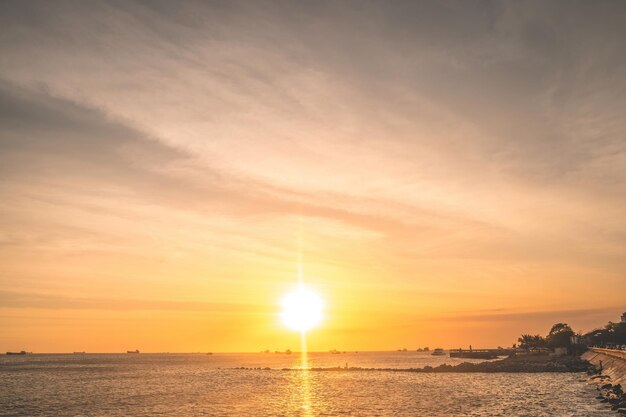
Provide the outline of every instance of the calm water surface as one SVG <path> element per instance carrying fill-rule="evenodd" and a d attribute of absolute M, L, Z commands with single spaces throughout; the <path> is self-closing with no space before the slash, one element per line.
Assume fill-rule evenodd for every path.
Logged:
<path fill-rule="evenodd" d="M 300 367 L 300 355 L 266 354 L 136 354 L 89 355 L 36 355 L 0 357 L 0 416 L 315 416 L 614 416 L 605 405 L 597 403 L 595 388 L 587 384 L 584 374 L 420 374 L 389 372 L 344 372 L 280 371 L 284 367 Z M 408 352 L 333 354 L 325 353 L 310 353 L 309 366 L 343 366 L 407 368 L 461 362 L 447 357 L 434 357 L 426 353 Z M 270 367 L 274 370 L 239 370 L 231 368 L 240 367 Z"/>

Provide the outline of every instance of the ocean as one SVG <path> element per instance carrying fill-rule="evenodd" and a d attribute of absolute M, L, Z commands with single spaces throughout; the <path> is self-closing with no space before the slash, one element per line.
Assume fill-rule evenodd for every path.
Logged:
<path fill-rule="evenodd" d="M 240 354 L 143 354 L 38 354 L 0 357 L 0 416 L 230 416 L 528 416 L 575 416 L 588 417 L 613 415 L 607 406 L 594 399 L 597 393 L 584 374 L 478 374 L 444 373 L 432 374 L 382 371 L 320 372 L 305 370 L 285 371 L 281 369 L 301 367 L 301 355 L 252 353 Z M 315 367 L 336 367 L 411 368 L 459 363 L 465 360 L 433 356 L 425 352 L 353 352 L 341 354 L 313 353 L 308 354 L 308 365 Z M 238 367 L 271 369 L 233 369 Z"/>

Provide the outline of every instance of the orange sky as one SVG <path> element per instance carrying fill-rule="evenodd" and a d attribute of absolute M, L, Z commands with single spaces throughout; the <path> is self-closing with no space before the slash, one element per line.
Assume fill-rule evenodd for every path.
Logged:
<path fill-rule="evenodd" d="M 280 298 L 296 283 L 299 246 L 303 257 L 304 281 L 324 297 L 327 309 L 323 324 L 308 335 L 309 350 L 368 350 L 424 347 L 509 346 L 522 333 L 545 333 L 555 321 L 565 321 L 582 332 L 616 319 L 626 307 L 626 121 L 623 4 L 502 4 L 352 3 L 229 2 L 222 4 L 81 4 L 16 2 L 0 4 L 0 305 L 0 350 L 65 351 L 246 351 L 299 349 L 299 335 L 285 328 L 278 318 Z"/>

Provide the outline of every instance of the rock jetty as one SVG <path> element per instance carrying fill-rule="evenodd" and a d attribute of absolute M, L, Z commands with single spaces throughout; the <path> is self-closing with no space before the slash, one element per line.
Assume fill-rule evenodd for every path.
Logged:
<path fill-rule="evenodd" d="M 597 399 L 602 402 L 610 406 L 612 410 L 616 411 L 620 414 L 626 415 L 626 395 L 624 394 L 622 386 L 626 384 L 626 352 L 621 350 L 616 350 L 597 348 L 592 348 L 581 356 L 590 363 L 594 368 L 588 373 L 591 375 L 590 382 L 595 384 L 599 392 Z"/>
<path fill-rule="evenodd" d="M 620 384 L 614 385 L 610 383 L 610 377 L 603 375 L 596 375 L 591 378 L 592 382 L 596 383 L 599 393 L 596 398 L 600 401 L 609 404 L 612 410 L 617 411 L 618 413 L 626 415 L 626 396 Z"/>
<path fill-rule="evenodd" d="M 585 372 L 590 370 L 590 366 L 588 362 L 577 357 L 569 356 L 556 357 L 545 355 L 522 355 L 509 357 L 500 360 L 477 363 L 472 363 L 466 362 L 456 365 L 443 364 L 435 367 L 429 366 L 422 368 L 372 368 L 350 367 L 311 368 L 312 371 L 381 371 L 404 372 L 439 373 L 495 373 L 499 372 L 514 373 L 564 372 Z"/>
<path fill-rule="evenodd" d="M 477 363 L 470 363 L 466 362 L 456 365 L 443 364 L 435 367 L 427 366 L 420 368 L 376 368 L 354 367 L 343 366 L 335 367 L 319 367 L 305 368 L 310 371 L 323 372 L 351 372 L 376 371 L 399 372 L 434 373 L 525 373 L 558 372 L 564 373 L 571 372 L 593 372 L 593 367 L 587 361 L 575 356 L 524 355 L 512 356 L 500 360 Z M 301 371 L 303 368 L 282 368 L 281 371 Z M 257 370 L 261 368 L 247 368 L 242 367 L 234 369 Z M 263 370 L 270 370 L 268 367 Z"/>

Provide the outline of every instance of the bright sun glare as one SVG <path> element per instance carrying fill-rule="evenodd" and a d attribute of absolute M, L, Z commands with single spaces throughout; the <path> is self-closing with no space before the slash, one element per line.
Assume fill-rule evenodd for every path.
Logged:
<path fill-rule="evenodd" d="M 323 303 L 322 299 L 314 292 L 310 289 L 303 285 L 299 285 L 297 289 L 285 296 L 282 300 L 282 311 L 281 316 L 285 325 L 294 330 L 304 332 L 316 326 L 322 320 Z"/>

